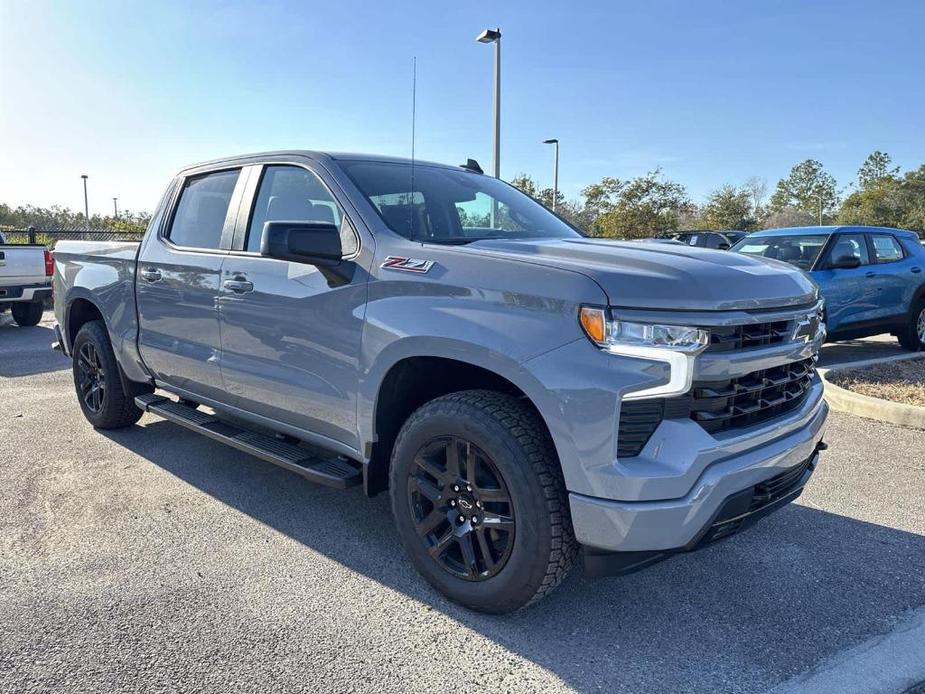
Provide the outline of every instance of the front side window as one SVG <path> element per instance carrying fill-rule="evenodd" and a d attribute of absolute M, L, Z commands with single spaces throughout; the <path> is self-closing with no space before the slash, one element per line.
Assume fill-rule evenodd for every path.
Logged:
<path fill-rule="evenodd" d="M 870 261 L 869 253 L 865 238 L 863 234 L 844 234 L 838 236 L 829 255 L 829 261 L 832 263 L 839 263 L 845 258 L 857 258 L 861 265 L 868 265 Z"/>
<path fill-rule="evenodd" d="M 409 239 L 441 243 L 466 243 L 484 239 L 580 238 L 580 233 L 530 197 L 498 179 L 466 170 L 424 165 L 411 166 L 404 163 L 356 161 L 342 163 L 343 168 L 390 229 Z"/>
<path fill-rule="evenodd" d="M 745 237 L 734 246 L 731 250 L 742 253 L 785 261 L 805 270 L 811 269 L 815 263 L 828 238 L 826 235 L 804 235 L 770 236 L 751 235 Z"/>
<path fill-rule="evenodd" d="M 875 258 L 877 263 L 885 263 L 898 261 L 903 259 L 904 255 L 901 246 L 895 238 L 890 235 L 871 235 Z"/>
<path fill-rule="evenodd" d="M 169 241 L 178 246 L 206 249 L 219 249 L 229 205 L 239 174 L 239 170 L 230 170 L 207 174 L 186 179 L 172 222 L 168 235 Z"/>
<path fill-rule="evenodd" d="M 272 165 L 265 168 L 249 224 L 246 245 L 246 251 L 260 253 L 264 223 L 271 221 L 292 221 L 330 223 L 340 228 L 343 217 L 342 211 L 328 190 L 314 173 L 299 166 L 285 165 Z"/>

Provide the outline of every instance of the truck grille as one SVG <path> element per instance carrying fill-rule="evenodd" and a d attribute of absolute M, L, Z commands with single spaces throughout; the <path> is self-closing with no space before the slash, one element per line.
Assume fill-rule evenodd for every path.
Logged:
<path fill-rule="evenodd" d="M 705 351 L 710 352 L 718 352 L 735 351 L 743 349 L 773 345 L 785 342 L 792 332 L 791 321 L 784 320 L 754 324 L 726 326 L 710 328 L 710 342 Z"/>
<path fill-rule="evenodd" d="M 714 433 L 762 422 L 796 408 L 803 400 L 810 386 L 814 371 L 813 359 L 807 359 L 782 366 L 754 372 L 739 378 L 715 382 L 695 382 L 690 393 L 690 416 L 708 432 Z"/>
<path fill-rule="evenodd" d="M 806 398 L 815 371 L 813 358 L 778 367 L 757 371 L 734 379 L 694 382 L 689 393 L 679 397 L 624 401 L 621 406 L 618 434 L 618 457 L 638 456 L 663 419 L 678 419 L 691 418 L 709 433 L 717 433 L 761 423 L 799 407 Z"/>

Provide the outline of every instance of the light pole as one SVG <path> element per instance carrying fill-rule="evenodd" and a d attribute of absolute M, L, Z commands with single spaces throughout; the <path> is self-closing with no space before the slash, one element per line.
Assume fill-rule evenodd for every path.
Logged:
<path fill-rule="evenodd" d="M 500 179 L 500 63 L 501 59 L 500 48 L 501 33 L 499 28 L 494 30 L 486 29 L 476 37 L 476 41 L 487 44 L 495 43 L 494 62 L 494 97 L 493 101 L 494 121 L 493 162 L 493 176 Z M 497 210 L 497 202 L 493 198 L 491 209 L 491 226 L 494 227 Z"/>
<path fill-rule="evenodd" d="M 80 176 L 83 180 L 83 184 L 85 203 L 85 213 L 86 229 L 89 230 L 90 228 L 90 221 L 88 207 L 87 183 L 88 175 L 84 174 Z"/>
<path fill-rule="evenodd" d="M 555 144 L 554 171 L 554 182 L 553 191 L 552 210 L 555 212 L 557 208 L 558 184 L 559 152 L 559 140 L 554 138 L 550 139 L 543 140 L 544 144 Z"/>
<path fill-rule="evenodd" d="M 117 221 L 118 220 L 118 216 L 117 197 L 113 197 L 114 211 L 114 217 Z"/>

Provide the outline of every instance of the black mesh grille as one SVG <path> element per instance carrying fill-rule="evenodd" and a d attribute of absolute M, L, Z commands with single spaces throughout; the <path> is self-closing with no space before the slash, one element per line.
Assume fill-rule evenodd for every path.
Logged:
<path fill-rule="evenodd" d="M 620 414 L 618 436 L 618 457 L 638 456 L 663 419 L 682 419 L 690 417 L 711 434 L 760 423 L 799 407 L 806 397 L 815 371 L 812 358 L 782 366 L 754 372 L 738 378 L 720 381 L 696 381 L 687 395 L 674 398 L 656 398 L 623 402 Z"/>
<path fill-rule="evenodd" d="M 783 320 L 756 324 L 716 327 L 710 328 L 710 343 L 707 348 L 706 352 L 724 352 L 778 344 L 787 340 L 792 330 L 790 320 Z"/>
<path fill-rule="evenodd" d="M 691 417 L 710 433 L 721 432 L 732 428 L 752 425 L 780 415 L 799 406 L 807 394 L 814 372 L 813 359 L 807 359 L 778 367 L 753 372 L 742 377 L 729 380 L 712 382 L 695 382 L 691 391 Z"/>

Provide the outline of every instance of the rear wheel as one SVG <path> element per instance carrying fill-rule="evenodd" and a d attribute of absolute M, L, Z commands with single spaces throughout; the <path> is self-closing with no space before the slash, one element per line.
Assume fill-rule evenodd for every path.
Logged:
<path fill-rule="evenodd" d="M 143 413 L 134 403 L 133 398 L 125 394 L 122 385 L 119 370 L 105 325 L 102 321 L 90 321 L 81 327 L 75 339 L 73 347 L 73 376 L 79 403 L 86 419 L 95 427 L 103 429 L 122 428 L 136 423 Z"/>
<path fill-rule="evenodd" d="M 510 612 L 538 600 L 553 590 L 568 573 L 577 551 L 569 516 L 567 498 L 559 465 L 542 422 L 531 407 L 511 395 L 489 391 L 465 391 L 437 398 L 418 409 L 404 425 L 393 448 L 390 489 L 393 511 L 399 535 L 415 567 L 435 588 L 456 602 L 473 609 L 494 613 Z"/>
<path fill-rule="evenodd" d="M 898 339 L 902 348 L 912 351 L 919 351 L 925 349 L 925 299 L 918 302 L 913 310 L 910 314 L 907 325 L 904 330 L 897 334 Z"/>
<path fill-rule="evenodd" d="M 41 320 L 44 308 L 42 302 L 31 302 L 27 303 L 16 303 L 12 304 L 11 309 L 12 316 L 17 325 L 24 327 L 31 327 L 37 325 Z"/>

